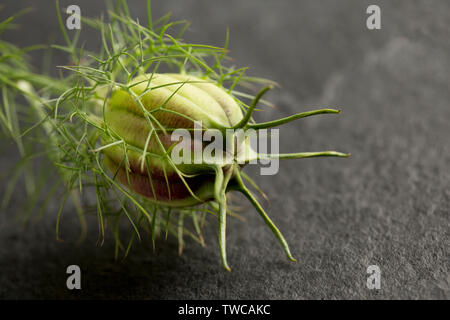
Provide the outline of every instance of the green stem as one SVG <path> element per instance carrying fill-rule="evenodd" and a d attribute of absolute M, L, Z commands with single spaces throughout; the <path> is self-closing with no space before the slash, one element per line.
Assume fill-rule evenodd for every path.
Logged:
<path fill-rule="evenodd" d="M 62 32 L 64 38 L 72 56 L 73 60 L 76 61 L 76 57 L 77 58 L 71 41 L 68 35 L 64 24 L 62 20 L 60 8 L 59 4 L 59 0 L 57 0 L 56 3 L 57 18 L 59 23 L 60 28 Z"/>
<path fill-rule="evenodd" d="M 152 30 L 153 28 L 152 18 L 151 9 L 151 1 L 149 0 L 147 0 L 147 26 L 149 30 Z"/>
<path fill-rule="evenodd" d="M 248 124 L 247 123 L 246 128 L 256 129 L 254 130 L 260 129 L 271 128 L 279 126 L 298 119 L 307 117 L 320 114 L 327 114 L 332 113 L 336 114 L 340 113 L 340 110 L 332 109 L 318 109 L 320 110 L 315 110 L 296 114 L 283 118 L 280 119 L 267 122 L 254 124 Z"/>
<path fill-rule="evenodd" d="M 259 203 L 252 194 L 247 188 L 244 184 L 241 177 L 237 169 L 236 171 L 236 180 L 238 184 L 240 192 L 245 195 L 252 204 L 263 219 L 264 221 L 269 227 L 277 238 L 284 250 L 287 256 L 291 261 L 296 262 L 296 259 L 292 255 L 289 248 L 287 242 L 279 230 L 274 224 Z"/>

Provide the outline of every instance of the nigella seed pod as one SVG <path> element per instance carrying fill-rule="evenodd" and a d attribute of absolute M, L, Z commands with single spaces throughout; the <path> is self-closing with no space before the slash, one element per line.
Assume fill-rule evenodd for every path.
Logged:
<path fill-rule="evenodd" d="M 108 102 L 104 115 L 104 126 L 109 134 L 102 137 L 105 162 L 114 178 L 133 191 L 144 196 L 159 205 L 182 208 L 210 201 L 218 207 L 219 229 L 219 242 L 223 266 L 230 271 L 227 261 L 225 237 L 227 208 L 226 203 L 226 192 L 234 190 L 239 191 L 246 196 L 279 240 L 290 260 L 295 261 L 284 238 L 244 183 L 241 171 L 243 163 L 238 160 L 237 153 L 243 150 L 247 151 L 244 164 L 250 160 L 269 159 L 290 159 L 323 156 L 335 156 L 344 157 L 349 155 L 332 151 L 284 154 L 260 154 L 251 149 L 248 141 L 237 139 L 237 135 L 233 130 L 265 129 L 278 126 L 300 118 L 323 113 L 339 113 L 336 109 L 324 109 L 301 113 L 288 117 L 264 123 L 250 123 L 251 116 L 261 97 L 270 87 L 264 88 L 254 99 L 244 114 L 239 104 L 226 90 L 211 80 L 184 74 L 153 74 L 137 76 L 126 88 L 122 87 L 113 92 Z M 202 131 L 212 129 L 222 134 L 224 149 L 217 152 L 224 154 L 225 161 L 211 161 L 202 156 L 205 143 L 196 134 L 196 130 Z M 189 161 L 176 164 L 171 157 L 171 151 L 179 143 L 172 140 L 172 134 L 179 129 L 186 129 L 191 133 L 192 139 L 188 146 L 188 150 L 194 160 L 200 154 L 199 161 Z M 201 128 L 196 127 L 196 123 L 201 123 Z"/>
<path fill-rule="evenodd" d="M 134 148 L 125 150 L 121 144 L 105 149 L 105 160 L 110 170 L 116 174 L 118 180 L 136 192 L 162 205 L 176 207 L 194 205 L 214 198 L 215 169 L 202 163 L 182 164 L 175 168 L 166 152 L 176 143 L 171 140 L 171 135 L 176 128 L 193 129 L 196 121 L 201 123 L 204 129 L 216 129 L 223 130 L 237 124 L 243 117 L 241 109 L 235 100 L 223 89 L 207 80 L 180 74 L 153 74 L 153 75 L 137 77 L 130 85 L 130 91 L 118 90 L 113 93 L 106 110 L 105 117 L 107 128 Z M 177 169 L 190 175 L 184 178 Z M 109 139 L 103 138 L 104 145 L 110 143 Z M 129 163 L 129 168 L 123 163 L 125 158 Z M 144 149 L 147 156 L 143 157 Z"/>
<path fill-rule="evenodd" d="M 246 197 L 280 242 L 289 259 L 295 261 L 284 238 L 246 185 L 263 194 L 260 188 L 242 171 L 247 163 L 271 163 L 265 169 L 278 168 L 278 160 L 325 156 L 345 157 L 349 155 L 333 151 L 278 154 L 278 130 L 270 132 L 270 154 L 263 153 L 266 130 L 301 118 L 324 113 L 340 113 L 332 109 L 314 110 L 263 123 L 254 122 L 252 115 L 261 98 L 271 87 L 264 88 L 254 97 L 249 93 L 236 91 L 250 84 L 271 83 L 264 79 L 245 76 L 245 69 L 228 66 L 228 31 L 225 48 L 182 42 L 182 34 L 189 24 L 180 21 L 171 23 L 167 16 L 153 20 L 149 0 L 147 4 L 147 24 L 143 26 L 129 15 L 126 0 L 118 1 L 106 24 L 102 19 L 89 19 L 87 26 L 98 30 L 100 48 L 97 52 L 77 46 L 77 38 L 67 34 L 57 1 L 58 18 L 66 43 L 58 48 L 70 54 L 70 65 L 60 66 L 58 77 L 33 72 L 25 57 L 26 50 L 5 42 L 0 45 L 0 85 L 3 105 L 0 111 L 0 131 L 15 141 L 22 159 L 14 169 L 3 203 L 7 204 L 21 174 L 29 200 L 25 209 L 31 210 L 40 198 L 42 189 L 46 193 L 41 212 L 62 186 L 64 193 L 57 215 L 56 234 L 59 239 L 59 225 L 66 201 L 70 199 L 80 221 L 83 239 L 86 228 L 84 214 L 94 208 L 91 201 L 95 199 L 99 226 L 99 240 L 103 240 L 106 225 L 116 238 L 116 258 L 121 249 L 127 255 L 135 238 L 141 240 L 140 229 L 150 232 L 152 239 L 164 228 L 166 235 L 173 232 L 178 238 L 180 250 L 183 246 L 183 235 L 188 235 L 203 244 L 200 227 L 207 212 L 217 217 L 220 253 L 223 267 L 229 270 L 226 254 L 226 219 L 234 213 L 227 206 L 227 193 L 238 191 Z M 127 218 L 135 232 L 124 247 L 119 235 L 122 218 Z M 192 218 L 194 233 L 183 225 L 184 217 Z M 45 173 L 49 172 L 47 164 L 57 173 L 48 182 Z M 156 74 L 155 70 L 178 70 L 183 73 Z M 261 170 L 261 174 L 275 174 L 274 170 Z M 1 23 L 4 27 L 16 19 L 8 19 Z M 32 161 L 44 155 L 49 161 Z M 178 31 L 176 37 L 169 34 L 174 28 Z M 54 183 L 48 190 L 39 186 Z M 34 177 L 36 169 L 40 172 Z"/>

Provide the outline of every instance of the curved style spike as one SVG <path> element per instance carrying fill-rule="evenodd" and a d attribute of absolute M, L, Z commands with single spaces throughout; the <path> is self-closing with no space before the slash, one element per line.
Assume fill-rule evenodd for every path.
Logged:
<path fill-rule="evenodd" d="M 272 85 L 264 87 L 257 95 L 256 95 L 248 109 L 246 113 L 239 123 L 238 123 L 234 126 L 230 128 L 235 129 L 243 128 L 247 126 L 255 109 L 257 104 L 264 94 L 268 91 L 274 87 Z"/>
<path fill-rule="evenodd" d="M 287 256 L 291 261 L 295 262 L 297 261 L 292 255 L 286 240 L 279 230 L 275 225 L 255 198 L 250 191 L 245 185 L 240 175 L 239 171 L 236 170 L 236 178 L 238 185 L 238 189 L 242 194 L 246 196 L 269 227 L 277 238 L 284 250 Z"/>
<path fill-rule="evenodd" d="M 221 256 L 222 266 L 228 271 L 232 271 L 228 265 L 226 255 L 226 199 L 222 191 L 223 181 L 224 183 L 224 177 L 222 169 L 219 165 L 215 167 L 216 175 L 214 187 L 214 197 L 219 206 L 218 214 L 219 226 L 219 244 Z"/>
<path fill-rule="evenodd" d="M 320 157 L 348 157 L 352 154 L 343 153 L 334 151 L 321 151 L 319 152 L 305 152 L 297 153 L 275 154 L 257 154 L 257 159 L 253 159 L 255 160 L 276 159 L 282 159 L 280 160 L 289 159 L 299 159 L 303 158 Z"/>
<path fill-rule="evenodd" d="M 314 110 L 306 112 L 304 112 L 296 114 L 283 118 L 280 119 L 267 122 L 252 124 L 247 124 L 246 128 L 256 129 L 254 130 L 271 128 L 285 124 L 298 119 L 307 117 L 320 114 L 328 114 L 332 113 L 337 114 L 341 112 L 341 110 L 331 109 L 321 109 L 317 110 Z"/>

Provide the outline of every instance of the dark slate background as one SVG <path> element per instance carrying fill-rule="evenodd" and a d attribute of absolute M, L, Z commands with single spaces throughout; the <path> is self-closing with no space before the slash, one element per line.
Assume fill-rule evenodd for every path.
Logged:
<path fill-rule="evenodd" d="M 71 212 L 64 214 L 63 235 L 68 241 L 61 243 L 55 240 L 55 222 L 57 202 L 49 207 L 43 220 L 22 226 L 15 217 L 15 212 L 24 200 L 21 192 L 15 192 L 11 205 L 0 215 L 0 298 L 57 298 L 192 299 L 358 299 L 450 298 L 449 248 L 450 166 L 450 87 L 450 3 L 446 1 L 360 1 L 236 0 L 230 1 L 182 0 L 153 0 L 153 8 L 155 17 L 172 10 L 174 18 L 193 21 L 186 40 L 222 46 L 227 25 L 231 33 L 230 50 L 237 66 L 250 66 L 250 74 L 271 78 L 282 85 L 268 97 L 278 106 L 258 115 L 259 119 L 271 119 L 318 107 L 340 107 L 344 112 L 339 116 L 323 116 L 302 120 L 281 129 L 281 150 L 285 152 L 333 149 L 353 153 L 350 159 L 312 159 L 283 162 L 278 175 L 271 177 L 259 176 L 257 167 L 248 170 L 270 196 L 272 203 L 264 205 L 289 242 L 297 263 L 288 262 L 275 238 L 250 206 L 246 205 L 244 212 L 247 224 L 230 218 L 228 230 L 228 250 L 232 273 L 226 272 L 220 267 L 215 220 L 206 229 L 207 245 L 205 249 L 189 240 L 184 254 L 178 258 L 176 238 L 158 242 L 155 254 L 148 239 L 136 246 L 124 262 L 113 261 L 114 242 L 110 239 L 100 248 L 96 246 L 97 228 L 95 218 L 89 221 L 89 238 L 79 247 L 70 243 L 78 235 L 78 225 Z M 9 32 L 5 38 L 19 45 L 60 41 L 53 1 L 1 1 L 5 8 L 0 14 L 3 18 L 32 3 L 36 10 L 23 18 L 20 29 Z M 382 30 L 370 31 L 365 28 L 366 9 L 369 4 L 379 4 L 382 10 Z M 82 269 L 82 291 L 66 290 L 66 266 L 77 263 Z M 366 267 L 373 264 L 379 265 L 382 272 L 381 291 L 366 289 Z M 62 1 L 61 5 L 79 4 L 84 15 L 97 16 L 103 9 L 103 1 Z M 0 169 L 2 173 L 17 159 L 13 146 L 1 141 Z M 132 14 L 145 22 L 145 1 L 129 1 Z M 82 38 L 98 46 L 98 41 L 84 28 Z M 62 55 L 54 55 L 54 65 L 67 63 Z M 35 55 L 33 63 L 40 68 L 40 57 Z"/>

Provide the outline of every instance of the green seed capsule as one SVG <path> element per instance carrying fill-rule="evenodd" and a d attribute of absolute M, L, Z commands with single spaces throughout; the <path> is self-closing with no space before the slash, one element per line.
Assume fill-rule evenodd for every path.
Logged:
<path fill-rule="evenodd" d="M 160 204 L 168 206 L 184 206 L 193 205 L 214 198 L 215 169 L 203 164 L 180 164 L 179 169 L 195 176 L 182 178 L 168 157 L 167 152 L 174 143 L 170 138 L 174 129 L 194 129 L 194 121 L 200 121 L 205 129 L 216 129 L 223 130 L 237 124 L 243 117 L 241 109 L 235 100 L 226 91 L 210 81 L 191 76 L 179 74 L 153 74 L 153 75 L 137 77 L 132 83 L 130 93 L 122 89 L 114 92 L 106 109 L 105 117 L 108 128 L 135 149 L 125 150 L 121 144 L 105 149 L 106 162 L 111 171 L 117 174 L 118 180 L 133 190 Z M 128 173 L 124 160 L 128 160 L 129 164 Z M 152 156 L 143 157 L 144 150 Z M 104 144 L 110 143 L 105 137 Z"/>
<path fill-rule="evenodd" d="M 230 271 L 226 257 L 226 245 L 225 236 L 227 211 L 226 192 L 236 190 L 244 194 L 249 200 L 280 242 L 290 260 L 295 261 L 283 236 L 267 215 L 261 206 L 243 182 L 241 170 L 243 166 L 237 155 L 241 150 L 248 151 L 244 159 L 244 163 L 252 159 L 293 159 L 309 157 L 330 156 L 347 157 L 347 154 L 331 151 L 284 154 L 259 154 L 252 150 L 247 140 L 239 140 L 234 130 L 265 129 L 282 125 L 297 119 L 323 113 L 339 113 L 336 109 L 324 109 L 301 113 L 284 118 L 264 123 L 250 123 L 251 115 L 261 97 L 269 88 L 264 88 L 255 98 L 244 115 L 235 99 L 222 88 L 210 80 L 183 74 L 153 74 L 136 77 L 127 88 L 115 90 L 109 100 L 104 116 L 105 121 L 104 125 L 110 134 L 102 136 L 105 161 L 114 177 L 133 191 L 146 197 L 157 204 L 172 207 L 186 207 L 210 201 L 218 208 L 219 228 L 219 242 L 223 266 Z M 206 145 L 202 140 L 202 135 L 196 136 L 198 122 L 201 123 L 200 131 L 213 129 L 222 134 L 223 148 L 217 151 L 225 157 L 225 161 L 212 161 L 202 155 Z M 174 131 L 179 129 L 189 130 L 192 139 L 187 148 L 190 157 L 195 160 L 199 156 L 200 161 L 190 161 L 175 164 L 171 156 L 171 150 L 176 148 L 178 142 L 171 139 Z"/>

